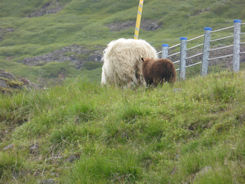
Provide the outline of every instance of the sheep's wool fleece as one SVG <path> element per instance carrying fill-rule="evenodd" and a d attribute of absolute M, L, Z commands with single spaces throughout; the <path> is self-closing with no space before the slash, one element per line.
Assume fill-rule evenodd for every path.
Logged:
<path fill-rule="evenodd" d="M 104 50 L 103 61 L 101 84 L 107 84 L 114 85 L 122 87 L 129 87 L 141 85 L 145 85 L 145 81 L 143 76 L 142 67 L 142 63 L 141 58 L 157 58 L 157 53 L 155 49 L 148 43 L 146 41 L 142 40 L 126 39 L 122 38 L 117 40 L 112 41 L 108 44 L 106 49 Z"/>

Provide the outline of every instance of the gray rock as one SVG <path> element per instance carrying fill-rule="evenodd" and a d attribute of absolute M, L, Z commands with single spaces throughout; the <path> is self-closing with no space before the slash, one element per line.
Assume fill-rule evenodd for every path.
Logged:
<path fill-rule="evenodd" d="M 5 31 L 8 32 L 14 32 L 14 29 L 12 28 L 6 28 Z"/>
<path fill-rule="evenodd" d="M 3 151 L 6 151 L 13 148 L 15 146 L 12 144 L 10 144 L 6 146 L 3 148 Z"/>
<path fill-rule="evenodd" d="M 92 55 L 88 57 L 88 61 L 92 61 L 101 62 L 102 57 L 100 56 L 102 55 Z"/>
<path fill-rule="evenodd" d="M 8 86 L 6 82 L 6 80 L 0 79 L 0 87 L 5 88 L 9 87 Z"/>
<path fill-rule="evenodd" d="M 9 32 L 13 32 L 15 30 L 12 28 L 0 28 L 0 34 L 4 34 Z"/>
<path fill-rule="evenodd" d="M 63 6 L 56 0 L 57 1 L 49 2 L 48 2 L 45 4 L 39 9 L 35 11 L 28 15 L 28 17 L 37 17 L 49 14 L 54 14 L 58 12 L 63 9 Z"/>
<path fill-rule="evenodd" d="M 108 24 L 107 25 L 111 31 L 119 31 L 124 30 L 130 28 L 132 28 L 132 30 L 135 26 L 135 21 L 133 20 L 128 20 L 130 21 L 120 22 L 116 22 Z M 153 20 L 143 19 L 141 23 L 141 28 L 147 31 L 153 31 L 159 29 L 161 27 L 161 23 L 159 22 L 157 22 Z"/>
<path fill-rule="evenodd" d="M 141 25 L 142 29 L 149 31 L 153 31 L 156 30 L 160 28 L 161 24 L 158 23 L 153 21 L 147 20 L 146 22 L 145 20 L 145 24 L 143 21 L 142 27 Z"/>
<path fill-rule="evenodd" d="M 80 157 L 80 155 L 79 154 L 75 154 L 70 156 L 66 159 L 66 161 L 71 162 L 73 162 L 79 159 Z"/>
<path fill-rule="evenodd" d="M 6 33 L 12 32 L 15 30 L 12 28 L 0 28 L 0 40 L 1 42 L 4 38 Z"/>
<path fill-rule="evenodd" d="M 174 93 L 181 92 L 183 90 L 180 88 L 174 88 L 173 91 Z"/>
<path fill-rule="evenodd" d="M 14 75 L 10 73 L 0 69 L 0 92 L 5 93 L 11 93 L 12 90 L 23 89 L 23 88 L 28 89 L 37 89 L 40 87 L 38 86 L 27 79 L 23 78 L 17 79 Z"/>
<path fill-rule="evenodd" d="M 39 183 L 42 184 L 55 184 L 57 182 L 53 179 L 46 179 L 44 180 L 43 180 Z"/>
<path fill-rule="evenodd" d="M 35 154 L 38 153 L 39 145 L 37 144 L 33 144 L 29 147 L 31 148 L 29 149 L 31 154 Z"/>
<path fill-rule="evenodd" d="M 8 72 L 5 71 L 0 69 L 0 78 L 4 78 L 12 80 L 16 80 L 16 77 Z"/>
<path fill-rule="evenodd" d="M 97 49 L 91 50 L 86 48 L 86 47 L 78 45 L 72 45 L 54 51 L 47 54 L 42 55 L 33 57 L 31 58 L 26 58 L 23 60 L 18 62 L 28 65 L 33 66 L 43 65 L 50 62 L 64 62 L 68 61 L 74 63 L 75 67 L 79 70 L 81 66 L 82 68 L 83 63 L 90 61 L 100 62 L 101 61 L 102 53 L 102 48 L 100 47 Z"/>
<path fill-rule="evenodd" d="M 195 181 L 195 178 L 199 177 L 204 175 L 211 170 L 212 170 L 212 167 L 210 166 L 205 166 L 205 167 L 201 169 L 198 173 L 195 174 L 194 179 Z"/>
<path fill-rule="evenodd" d="M 213 168 L 210 166 L 206 166 L 200 170 L 197 174 L 198 175 L 204 175 L 205 174 Z"/>

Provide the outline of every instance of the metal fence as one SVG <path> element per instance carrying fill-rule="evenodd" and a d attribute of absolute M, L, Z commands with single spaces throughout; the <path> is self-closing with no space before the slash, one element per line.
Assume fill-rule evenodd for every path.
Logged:
<path fill-rule="evenodd" d="M 179 78 L 184 81 L 186 77 L 186 72 L 187 68 L 194 67 L 192 66 L 200 65 L 201 76 L 207 75 L 209 67 L 209 62 L 211 62 L 225 58 L 232 58 L 232 70 L 237 73 L 240 69 L 240 55 L 245 54 L 245 52 L 240 50 L 240 45 L 245 45 L 245 42 L 241 42 L 241 35 L 245 35 L 245 32 L 241 32 L 241 26 L 245 24 L 240 21 L 242 20 L 234 20 L 234 24 L 235 25 L 215 30 L 209 27 L 204 27 L 204 34 L 188 40 L 185 36 L 180 38 L 180 43 L 172 46 L 170 48 L 168 44 L 162 44 L 162 51 L 158 52 L 158 54 L 162 54 L 162 58 L 170 58 L 176 66 L 176 71 L 179 71 Z M 232 28 L 234 33 L 220 37 L 214 39 L 211 39 L 211 35 L 215 33 L 227 31 L 231 30 Z M 232 53 L 228 54 L 227 53 L 217 56 L 211 56 L 220 51 L 225 49 L 230 49 Z M 234 44 L 226 44 L 219 47 L 219 42 L 227 40 L 228 39 L 232 39 Z M 201 44 L 192 45 L 189 49 L 187 46 L 187 42 L 188 44 L 194 41 L 201 40 L 199 39 L 203 39 Z M 169 54 L 170 51 L 176 51 L 179 47 L 179 51 Z M 195 50 L 198 49 L 197 53 L 191 51 Z M 193 53 L 189 56 L 188 54 L 191 52 Z M 194 63 L 191 61 L 195 59 Z"/>

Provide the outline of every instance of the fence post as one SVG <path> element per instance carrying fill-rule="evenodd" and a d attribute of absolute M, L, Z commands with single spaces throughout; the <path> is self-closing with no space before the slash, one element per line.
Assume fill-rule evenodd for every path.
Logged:
<path fill-rule="evenodd" d="M 207 75 L 208 71 L 209 57 L 210 42 L 211 38 L 211 34 L 212 28 L 208 27 L 206 27 L 204 28 L 205 34 L 204 39 L 203 54 L 202 67 L 201 71 L 201 75 L 203 76 Z"/>
<path fill-rule="evenodd" d="M 162 58 L 164 59 L 168 58 L 168 44 L 162 44 Z"/>
<path fill-rule="evenodd" d="M 186 68 L 186 60 L 187 44 L 187 38 L 185 37 L 181 37 L 180 39 L 181 43 L 180 52 L 180 78 L 181 80 L 185 80 Z"/>
<path fill-rule="evenodd" d="M 240 41 L 241 25 L 241 20 L 234 20 L 234 39 L 233 56 L 233 70 L 234 72 L 238 72 L 240 68 Z"/>

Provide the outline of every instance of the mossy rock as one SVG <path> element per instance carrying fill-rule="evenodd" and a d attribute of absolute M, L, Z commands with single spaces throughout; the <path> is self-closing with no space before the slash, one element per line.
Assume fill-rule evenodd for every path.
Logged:
<path fill-rule="evenodd" d="M 13 92 L 24 88 L 24 83 L 20 80 L 19 80 L 13 75 L 5 71 L 1 70 L 0 71 L 0 92 L 3 93 L 11 93 Z"/>
<path fill-rule="evenodd" d="M 9 86 L 9 87 L 14 88 L 22 88 L 24 84 L 23 83 L 23 82 L 16 80 L 8 80 L 7 83 Z"/>
<path fill-rule="evenodd" d="M 8 93 L 12 93 L 13 92 L 10 88 L 6 88 L 0 87 L 0 93 L 5 93 L 3 94 Z"/>

